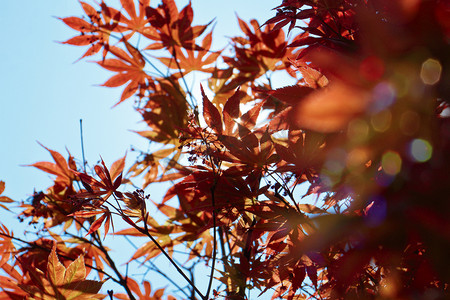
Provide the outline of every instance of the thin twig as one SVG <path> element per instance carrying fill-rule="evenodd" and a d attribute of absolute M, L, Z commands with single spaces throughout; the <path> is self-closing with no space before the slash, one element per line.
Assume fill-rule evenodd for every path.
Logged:
<path fill-rule="evenodd" d="M 172 55 L 173 57 L 179 72 L 181 76 L 182 81 L 185 86 L 187 94 L 190 96 L 191 100 L 191 107 L 195 107 L 195 105 L 194 101 L 197 102 L 194 97 L 188 86 L 186 81 L 185 76 L 182 71 L 177 57 L 175 47 L 173 47 Z"/>
<path fill-rule="evenodd" d="M 126 279 L 122 275 L 119 271 L 117 267 L 112 259 L 109 255 L 108 249 L 107 251 L 102 244 L 99 234 L 97 230 L 93 235 L 94 239 L 98 244 L 97 246 L 105 255 L 106 260 L 107 260 L 109 265 L 113 270 L 119 278 L 119 283 L 123 286 L 127 293 L 130 300 L 136 300 L 129 287 Z"/>
<path fill-rule="evenodd" d="M 210 278 L 207 291 L 206 294 L 206 299 L 209 299 L 209 294 L 211 290 L 213 281 L 215 268 L 217 249 L 216 225 L 216 215 L 215 198 L 216 178 L 214 178 L 214 182 L 212 186 L 211 187 L 211 197 L 212 205 L 213 211 L 212 209 L 213 227 L 213 253 L 211 269 Z"/>
<path fill-rule="evenodd" d="M 129 224 L 134 228 L 140 232 L 150 238 L 150 239 L 157 247 L 161 252 L 169 261 L 176 269 L 179 274 L 190 284 L 195 291 L 201 298 L 202 299 L 206 300 L 207 299 L 198 289 L 194 284 L 181 269 L 178 265 L 170 256 L 164 249 L 148 231 L 140 227 L 133 222 L 128 216 L 124 215 L 121 217 Z M 143 220 L 144 224 L 145 228 L 146 226 L 147 220 Z"/>
<path fill-rule="evenodd" d="M 80 130 L 81 146 L 82 153 L 83 165 L 83 170 L 86 174 L 86 164 L 84 148 L 83 134 L 82 119 L 80 119 Z"/>
<path fill-rule="evenodd" d="M 141 263 L 141 261 L 137 259 L 134 260 L 138 263 L 144 264 L 143 265 L 148 263 L 151 266 L 147 266 L 149 271 L 150 270 L 156 272 L 161 275 L 172 284 L 179 290 L 184 293 L 185 297 L 189 297 L 189 294 L 182 288 L 172 279 L 165 273 L 158 268 L 154 263 L 149 260 Z M 133 248 L 137 250 L 139 248 L 125 235 L 123 236 Z"/>
<path fill-rule="evenodd" d="M 220 226 L 218 227 L 219 239 L 221 248 L 222 256 L 222 262 L 224 265 L 224 271 L 227 271 L 228 262 L 227 257 L 228 256 L 226 253 L 224 237 L 224 232 L 222 226 Z M 228 292 L 228 289 L 227 290 Z"/>

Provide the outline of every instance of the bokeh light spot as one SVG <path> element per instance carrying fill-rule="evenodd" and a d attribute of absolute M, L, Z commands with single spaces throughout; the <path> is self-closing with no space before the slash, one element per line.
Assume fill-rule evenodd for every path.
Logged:
<path fill-rule="evenodd" d="M 371 113 L 377 113 L 385 109 L 391 105 L 394 101 L 396 97 L 396 92 L 392 85 L 386 82 L 381 82 L 374 87 L 372 91 L 372 102 L 369 108 Z"/>
<path fill-rule="evenodd" d="M 365 121 L 360 119 L 355 119 L 350 122 L 347 131 L 347 136 L 352 140 L 356 142 L 360 142 L 365 141 L 368 137 L 369 131 L 369 127 Z"/>
<path fill-rule="evenodd" d="M 383 154 L 382 159 L 382 168 L 385 173 L 389 175 L 395 175 L 399 173 L 401 169 L 402 161 L 402 160 L 399 154 L 393 151 L 388 151 Z"/>
<path fill-rule="evenodd" d="M 428 161 L 431 157 L 433 148 L 431 144 L 427 141 L 422 139 L 414 139 L 410 144 L 409 148 L 410 154 L 413 159 L 418 162 L 424 162 Z"/>
<path fill-rule="evenodd" d="M 388 110 L 384 110 L 377 114 L 372 116 L 371 120 L 371 124 L 374 130 L 378 132 L 384 132 L 390 128 L 392 117 L 392 113 Z"/>
<path fill-rule="evenodd" d="M 442 67 L 439 61 L 435 60 L 435 59 L 430 58 L 423 62 L 420 74 L 420 76 L 423 82 L 428 85 L 433 85 L 437 83 L 440 79 L 442 70 Z"/>
<path fill-rule="evenodd" d="M 352 168 L 356 168 L 365 166 L 365 164 L 369 159 L 369 155 L 367 149 L 363 148 L 354 148 L 347 156 L 347 167 Z"/>

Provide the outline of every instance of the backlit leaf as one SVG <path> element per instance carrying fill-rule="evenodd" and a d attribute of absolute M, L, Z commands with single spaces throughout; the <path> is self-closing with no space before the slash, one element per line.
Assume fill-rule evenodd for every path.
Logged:
<path fill-rule="evenodd" d="M 207 125 L 216 132 L 220 134 L 222 133 L 222 123 L 221 116 L 218 110 L 210 101 L 206 95 L 204 91 L 202 85 L 201 87 L 200 85 L 203 99 L 203 116 Z"/>

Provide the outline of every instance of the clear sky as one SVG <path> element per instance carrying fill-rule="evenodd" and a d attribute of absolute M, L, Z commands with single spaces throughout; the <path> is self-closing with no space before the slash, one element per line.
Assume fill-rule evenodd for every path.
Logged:
<path fill-rule="evenodd" d="M 119 158 L 133 145 L 141 149 L 147 149 L 146 141 L 131 131 L 144 128 L 139 116 L 133 109 L 131 100 L 111 109 L 121 96 L 122 88 L 114 89 L 96 86 L 106 81 L 113 74 L 103 70 L 95 64 L 82 61 L 74 63 L 84 52 L 82 48 L 57 43 L 78 34 L 61 22 L 57 17 L 82 16 L 82 9 L 76 0 L 47 0 L 29 1 L 3 1 L 0 13 L 0 25 L 3 30 L 0 51 L 0 68 L 1 72 L 0 89 L 0 135 L 1 139 L 0 156 L 0 180 L 7 182 L 4 194 L 18 201 L 27 199 L 36 190 L 45 190 L 51 183 L 50 176 L 34 168 L 22 166 L 40 161 L 52 161 L 49 153 L 39 145 L 37 141 L 49 148 L 58 151 L 67 157 L 66 147 L 76 158 L 81 159 L 79 120 L 83 118 L 84 140 L 87 161 L 92 165 L 102 156 L 108 166 Z M 255 18 L 262 24 L 276 13 L 271 10 L 282 1 L 268 0 L 234 0 L 222 1 L 192 0 L 194 11 L 194 23 L 198 25 L 205 24 L 216 17 L 214 40 L 215 49 L 223 48 L 227 43 L 227 39 L 222 37 L 235 35 L 239 32 L 235 12 L 246 21 Z M 3 210 L 0 213 L 2 223 L 8 222 L 9 228 L 15 222 L 11 215 Z M 176 1 L 179 8 L 183 7 L 188 1 Z M 130 158 L 127 162 L 126 169 L 132 164 L 132 156 L 128 150 Z M 152 6 L 156 6 L 159 1 L 152 1 Z M 13 225 L 19 235 L 19 229 Z"/>

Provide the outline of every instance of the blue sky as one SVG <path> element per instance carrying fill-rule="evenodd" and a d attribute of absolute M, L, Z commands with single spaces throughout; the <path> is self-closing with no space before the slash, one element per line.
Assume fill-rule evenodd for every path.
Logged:
<path fill-rule="evenodd" d="M 83 48 L 59 44 L 58 41 L 64 41 L 77 34 L 56 17 L 81 16 L 82 11 L 78 2 L 74 0 L 45 0 L 41 1 L 5 1 L 0 12 L 0 25 L 3 30 L 0 51 L 1 89 L 0 104 L 0 179 L 6 183 L 5 195 L 17 201 L 26 200 L 36 190 L 45 190 L 51 183 L 50 176 L 34 168 L 22 166 L 40 161 L 51 161 L 50 155 L 36 141 L 67 156 L 66 147 L 76 158 L 81 159 L 79 120 L 83 119 L 84 141 L 87 161 L 92 165 L 102 156 L 108 166 L 123 155 L 132 145 L 141 149 L 147 149 L 148 145 L 144 139 L 129 130 L 144 129 L 139 116 L 132 108 L 132 101 L 126 102 L 112 109 L 120 96 L 122 88 L 113 89 L 96 86 L 106 81 L 113 74 L 103 70 L 95 64 L 84 61 L 73 63 L 85 52 Z M 235 0 L 219 1 L 193 0 L 194 16 L 194 23 L 200 25 L 216 18 L 214 41 L 215 49 L 223 48 L 227 43 L 226 36 L 236 35 L 239 31 L 236 19 L 236 13 L 246 21 L 252 18 L 257 19 L 261 24 L 274 15 L 273 7 L 279 5 L 281 1 L 260 0 L 242 1 Z M 20 226 L 13 215 L 1 210 L 1 222 L 6 223 L 19 234 L 24 224 Z M 129 151 L 126 169 L 131 165 L 133 156 Z M 188 1 L 176 1 L 180 9 Z M 152 1 L 152 6 L 156 6 L 159 1 Z M 130 251 L 124 259 L 129 259 Z"/>

